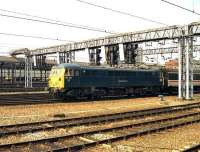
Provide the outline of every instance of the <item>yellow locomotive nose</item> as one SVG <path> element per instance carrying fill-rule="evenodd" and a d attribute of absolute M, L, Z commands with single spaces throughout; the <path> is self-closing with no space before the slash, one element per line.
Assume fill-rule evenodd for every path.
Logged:
<path fill-rule="evenodd" d="M 53 69 L 53 67 L 49 76 L 48 83 L 48 87 L 53 90 L 59 90 L 64 88 L 64 73 L 65 69 L 63 68 L 57 69 Z"/>

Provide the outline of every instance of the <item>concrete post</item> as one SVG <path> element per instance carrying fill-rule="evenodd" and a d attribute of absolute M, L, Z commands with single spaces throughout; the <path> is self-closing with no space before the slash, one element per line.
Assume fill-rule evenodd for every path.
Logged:
<path fill-rule="evenodd" d="M 36 66 L 37 66 L 36 60 L 36 56 L 34 54 L 33 59 L 33 65 Z"/>
<path fill-rule="evenodd" d="M 101 62 L 101 64 L 105 64 L 106 62 L 106 56 L 105 52 L 106 54 L 105 50 L 105 46 L 101 46 L 101 51 L 100 56 L 102 57 Z"/>
<path fill-rule="evenodd" d="M 58 65 L 59 63 L 60 65 L 60 56 L 59 52 L 55 53 L 57 54 L 56 60 Z"/>
<path fill-rule="evenodd" d="M 124 57 L 124 49 L 123 44 L 119 44 L 119 60 L 122 64 L 123 63 L 125 58 Z"/>

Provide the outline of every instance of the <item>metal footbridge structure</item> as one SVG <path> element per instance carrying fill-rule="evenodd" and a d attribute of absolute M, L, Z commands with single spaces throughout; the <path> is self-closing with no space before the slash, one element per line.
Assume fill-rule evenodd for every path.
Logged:
<path fill-rule="evenodd" d="M 141 31 L 131 32 L 127 33 L 115 34 L 108 36 L 77 42 L 48 47 L 43 48 L 39 48 L 31 50 L 27 48 L 13 51 L 12 54 L 14 56 L 20 54 L 25 54 L 26 58 L 26 87 L 31 87 L 31 76 L 30 72 L 33 65 L 29 62 L 34 61 L 34 66 L 47 55 L 50 54 L 56 54 L 58 64 L 63 63 L 70 63 L 75 62 L 76 53 L 80 51 L 84 51 L 88 54 L 89 62 L 94 65 L 99 65 L 105 63 L 111 66 L 120 64 L 118 63 L 133 64 L 137 62 L 142 62 L 140 57 L 143 55 L 148 55 L 161 54 L 174 53 L 178 54 L 179 78 L 179 91 L 178 98 L 192 99 L 193 95 L 193 53 L 199 51 L 200 49 L 198 42 L 198 38 L 200 35 L 200 22 L 194 22 L 187 25 L 179 26 L 177 25 L 151 29 Z M 154 45 L 155 47 L 151 47 Z"/>

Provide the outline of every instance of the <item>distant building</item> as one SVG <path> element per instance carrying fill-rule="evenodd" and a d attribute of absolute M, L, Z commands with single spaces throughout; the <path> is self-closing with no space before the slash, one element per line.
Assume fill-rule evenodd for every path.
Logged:
<path fill-rule="evenodd" d="M 175 60 L 170 60 L 166 62 L 165 63 L 165 67 L 166 69 L 170 69 L 177 70 L 178 68 L 178 59 L 173 59 Z M 200 70 L 200 61 L 198 60 L 194 60 L 193 58 L 193 69 L 196 70 Z"/>
<path fill-rule="evenodd" d="M 168 69 L 178 69 L 178 59 L 173 59 L 175 60 L 170 60 L 166 62 L 165 63 L 165 68 Z"/>

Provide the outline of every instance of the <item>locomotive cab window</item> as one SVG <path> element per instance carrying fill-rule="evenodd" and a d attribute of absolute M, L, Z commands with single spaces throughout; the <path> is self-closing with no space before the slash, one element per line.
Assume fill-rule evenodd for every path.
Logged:
<path fill-rule="evenodd" d="M 65 69 L 65 76 L 74 76 L 74 70 L 72 69 Z"/>
<path fill-rule="evenodd" d="M 74 70 L 73 69 L 69 69 L 69 76 L 74 76 Z"/>
<path fill-rule="evenodd" d="M 65 69 L 65 74 L 63 75 L 68 76 L 68 69 Z"/>

